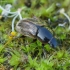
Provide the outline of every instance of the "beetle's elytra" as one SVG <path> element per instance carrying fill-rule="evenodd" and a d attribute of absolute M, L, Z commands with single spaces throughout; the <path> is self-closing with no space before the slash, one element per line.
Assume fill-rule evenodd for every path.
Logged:
<path fill-rule="evenodd" d="M 56 46 L 57 48 L 57 42 L 55 38 L 53 36 L 51 32 L 47 29 L 37 24 L 30 20 L 26 19 L 23 19 L 19 21 L 16 25 L 16 30 L 21 34 L 25 36 L 26 36 L 38 39 L 44 44 L 45 44 L 49 43 L 51 46 L 55 48 Z"/>

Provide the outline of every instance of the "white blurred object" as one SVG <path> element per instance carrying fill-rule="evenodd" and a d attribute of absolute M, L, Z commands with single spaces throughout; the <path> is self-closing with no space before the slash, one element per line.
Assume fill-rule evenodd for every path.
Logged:
<path fill-rule="evenodd" d="M 2 12 L 2 16 L 6 18 L 8 17 L 10 10 L 11 12 L 12 5 L 11 4 L 7 4 Z M 8 12 L 7 13 L 7 11 L 8 11 Z"/>
<path fill-rule="evenodd" d="M 62 24 L 58 24 L 58 26 L 65 27 L 66 23 L 66 22 Z"/>
<path fill-rule="evenodd" d="M 5 7 L 6 10 L 9 11 L 10 11 L 10 10 L 12 6 L 11 4 L 7 4 Z"/>
<path fill-rule="evenodd" d="M 13 18 L 12 21 L 12 31 L 14 31 L 14 24 L 17 17 L 19 17 L 19 21 L 20 20 L 22 19 L 21 12 L 24 8 L 25 10 L 25 7 L 20 8 L 19 7 L 17 11 L 13 12 L 11 12 L 11 9 L 12 5 L 11 4 L 7 4 L 4 9 L 1 5 L 0 8 L 1 10 L 2 8 L 2 16 L 6 18 L 8 17 L 9 18 Z M 10 14 L 10 15 L 9 16 L 9 14 Z"/>
<path fill-rule="evenodd" d="M 68 19 L 69 23 L 68 31 L 69 29 L 70 31 L 70 17 L 65 13 L 65 9 L 63 8 L 58 11 L 58 12 L 62 14 Z M 59 24 L 59 26 L 64 26 L 66 23 L 62 24 Z"/>
<path fill-rule="evenodd" d="M 70 24 L 70 18 L 65 12 L 64 8 L 60 9 L 59 12 L 65 16 L 69 21 Z"/>

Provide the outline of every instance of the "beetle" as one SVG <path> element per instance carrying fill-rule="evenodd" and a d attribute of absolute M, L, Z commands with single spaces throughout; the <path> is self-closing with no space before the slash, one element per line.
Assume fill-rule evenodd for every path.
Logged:
<path fill-rule="evenodd" d="M 52 47 L 56 48 L 58 45 L 57 40 L 56 40 L 54 36 L 53 38 L 53 34 L 47 29 L 46 28 L 39 25 L 38 24 L 37 22 L 33 22 L 33 21 L 26 18 L 23 19 L 17 22 L 16 27 L 16 31 L 17 31 L 21 34 L 25 36 L 27 36 L 33 38 L 38 39 L 43 43 L 41 44 L 45 44 L 49 43 Z"/>

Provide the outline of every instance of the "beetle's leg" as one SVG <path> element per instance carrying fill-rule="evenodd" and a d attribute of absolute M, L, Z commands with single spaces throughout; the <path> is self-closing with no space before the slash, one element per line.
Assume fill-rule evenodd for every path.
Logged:
<path fill-rule="evenodd" d="M 37 41 L 37 39 L 33 39 L 32 43 Z"/>
<path fill-rule="evenodd" d="M 48 57 L 45 55 L 47 55 L 46 51 L 44 47 L 44 44 L 42 44 L 42 48 L 44 56 L 42 57 L 44 58 Z"/>

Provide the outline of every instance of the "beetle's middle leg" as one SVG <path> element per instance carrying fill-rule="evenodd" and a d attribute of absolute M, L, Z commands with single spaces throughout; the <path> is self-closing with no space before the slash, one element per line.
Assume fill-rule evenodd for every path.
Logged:
<path fill-rule="evenodd" d="M 44 47 L 44 44 L 42 44 L 43 55 L 43 59 L 44 58 L 48 57 L 47 56 L 46 57 L 47 53 Z"/>

